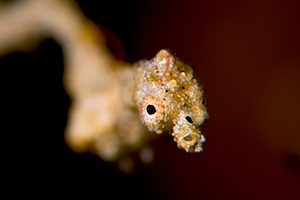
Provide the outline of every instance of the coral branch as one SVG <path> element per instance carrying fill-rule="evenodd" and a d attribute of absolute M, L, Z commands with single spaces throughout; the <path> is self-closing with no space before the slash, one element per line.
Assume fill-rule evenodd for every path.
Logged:
<path fill-rule="evenodd" d="M 61 45 L 65 59 L 64 84 L 66 90 L 71 99 L 71 103 L 65 135 L 65 139 L 72 149 L 78 152 L 82 152 L 91 151 L 107 161 L 115 161 L 124 154 L 142 147 L 145 142 L 151 137 L 144 126 L 140 122 L 133 103 L 132 98 L 134 87 L 134 83 L 132 77 L 133 69 L 129 64 L 123 63 L 115 59 L 109 52 L 105 45 L 105 41 L 101 32 L 95 24 L 87 19 L 80 11 L 76 4 L 71 1 L 45 0 L 29 0 L 0 6 L 0 56 L 15 50 L 26 50 L 32 43 L 37 44 L 43 39 L 47 37 L 52 37 Z"/>

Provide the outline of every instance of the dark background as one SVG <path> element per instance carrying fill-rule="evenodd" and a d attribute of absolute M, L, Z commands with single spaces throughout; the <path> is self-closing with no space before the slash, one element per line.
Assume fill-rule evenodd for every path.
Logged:
<path fill-rule="evenodd" d="M 117 172 L 113 164 L 103 162 L 96 156 L 85 154 L 76 154 L 67 147 L 63 139 L 64 128 L 67 120 L 67 112 L 70 101 L 62 86 L 63 56 L 59 45 L 53 39 L 45 40 L 37 50 L 31 53 L 13 53 L 0 59 L 2 82 L 3 99 L 7 101 L 3 106 L 5 120 L 3 125 L 9 128 L 2 135 L 10 135 L 11 139 L 2 141 L 8 145 L 5 155 L 9 155 L 9 161 L 3 164 L 12 171 L 9 185 L 25 189 L 27 194 L 33 195 L 39 193 L 57 195 L 61 194 L 72 195 L 81 193 L 101 199 L 274 199 L 300 199 L 300 23 L 300 2 L 295 0 L 225 1 L 159 0 L 127 1 L 91 1 L 79 0 L 79 4 L 87 16 L 107 29 L 108 45 L 117 56 L 131 62 L 144 58 L 151 59 L 160 48 L 168 48 L 184 61 L 192 65 L 205 88 L 208 99 L 208 111 L 211 117 L 200 127 L 207 140 L 204 145 L 204 152 L 197 154 L 188 154 L 178 149 L 170 136 L 165 136 L 154 142 L 155 158 L 154 163 L 146 168 L 139 164 L 134 175 L 125 175 Z M 14 123 L 9 124 L 6 120 Z"/>

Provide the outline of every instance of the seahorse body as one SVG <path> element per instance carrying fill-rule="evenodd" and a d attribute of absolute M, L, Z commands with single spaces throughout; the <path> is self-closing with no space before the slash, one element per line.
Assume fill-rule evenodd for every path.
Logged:
<path fill-rule="evenodd" d="M 193 76 L 193 71 L 192 67 L 184 63 L 165 49 L 159 51 L 153 59 L 149 61 L 145 60 L 141 60 L 135 64 L 135 74 L 134 78 L 136 86 L 134 96 L 134 100 L 139 109 L 141 121 L 147 126 L 150 131 L 154 131 L 159 134 L 166 131 L 171 132 L 178 147 L 185 149 L 186 152 L 200 152 L 202 149 L 202 143 L 206 140 L 199 129 L 199 126 L 208 116 L 205 105 L 202 104 L 203 100 L 203 90 L 201 86 L 199 86 L 197 81 Z"/>

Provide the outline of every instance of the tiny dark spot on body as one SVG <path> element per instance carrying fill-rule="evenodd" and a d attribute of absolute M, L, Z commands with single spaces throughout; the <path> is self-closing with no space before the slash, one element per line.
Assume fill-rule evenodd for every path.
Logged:
<path fill-rule="evenodd" d="M 185 89 L 184 85 L 183 87 L 182 85 L 182 89 Z"/>
<path fill-rule="evenodd" d="M 193 138 L 189 135 L 183 138 L 187 141 L 191 141 L 192 139 Z"/>
<path fill-rule="evenodd" d="M 186 116 L 185 118 L 189 123 L 193 123 L 193 122 L 190 116 Z"/>
<path fill-rule="evenodd" d="M 168 90 L 165 90 L 165 92 L 168 92 Z"/>
<path fill-rule="evenodd" d="M 162 99 L 165 100 L 165 98 Z"/>

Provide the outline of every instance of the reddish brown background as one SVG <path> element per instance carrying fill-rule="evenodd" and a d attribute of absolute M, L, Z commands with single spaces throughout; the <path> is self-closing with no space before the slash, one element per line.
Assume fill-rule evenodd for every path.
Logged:
<path fill-rule="evenodd" d="M 154 1 L 148 2 L 140 13 L 139 25 L 135 34 L 134 53 L 138 58 L 143 56 L 150 58 L 159 48 L 169 48 L 178 55 L 181 59 L 195 67 L 196 73 L 204 85 L 209 101 L 208 110 L 211 118 L 205 122 L 202 128 L 207 140 L 204 146 L 204 152 L 200 154 L 188 154 L 175 148 L 175 144 L 168 143 L 159 153 L 155 171 L 150 177 L 156 181 L 157 186 L 165 198 L 174 199 L 296 199 L 300 199 L 300 156 L 298 155 L 298 168 L 293 171 L 289 165 L 290 159 L 297 159 L 291 155 L 294 151 L 300 153 L 300 19 L 299 15 L 300 7 L 299 1 L 272 0 L 254 1 L 188 1 Z"/>

